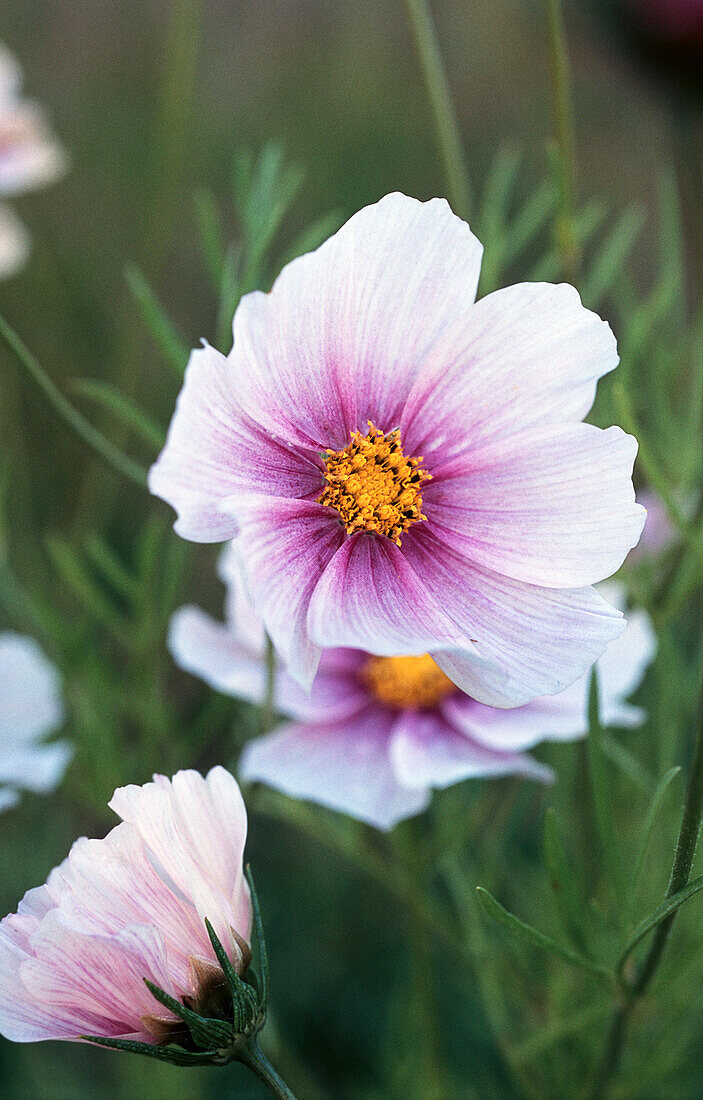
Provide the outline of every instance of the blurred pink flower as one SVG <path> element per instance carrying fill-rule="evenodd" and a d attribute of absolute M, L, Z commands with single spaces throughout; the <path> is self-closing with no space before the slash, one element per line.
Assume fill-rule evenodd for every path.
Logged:
<path fill-rule="evenodd" d="M 280 669 L 276 679 L 275 708 L 294 719 L 246 746 L 239 765 L 242 778 L 261 781 L 294 797 L 310 799 L 385 829 L 426 807 L 433 787 L 445 787 L 462 779 L 516 773 L 540 779 L 550 779 L 550 771 L 524 753 L 542 740 L 570 741 L 587 733 L 587 676 L 560 693 L 511 710 L 491 708 L 460 692 L 428 655 L 379 658 L 355 649 L 329 649 L 323 653 L 319 671 L 309 696 Z M 184 607 L 173 617 L 168 644 L 177 663 L 221 691 L 259 703 L 264 696 L 264 632 L 245 596 L 234 551 L 229 547 L 221 559 L 221 574 L 227 585 L 226 624 L 217 623 L 196 607 Z M 639 683 L 656 647 L 647 615 L 638 610 L 630 614 L 626 631 L 610 644 L 598 663 L 603 722 L 630 728 L 644 720 L 642 712 L 625 701 Z M 613 583 L 607 595 L 618 603 L 622 594 Z"/>
<path fill-rule="evenodd" d="M 651 35 L 673 44 L 692 45 L 703 46 L 703 0 L 625 0 L 626 6 L 640 20 Z"/>
<path fill-rule="evenodd" d="M 79 1039 L 83 1034 L 131 1039 L 152 1043 L 165 1040 L 181 1023 L 157 1002 L 143 982 L 146 977 L 166 992 L 195 1006 L 213 994 L 223 981 L 203 920 L 208 917 L 239 974 L 244 969 L 251 923 L 251 903 L 242 865 L 247 826 L 246 812 L 237 783 L 225 769 L 216 767 L 204 778 L 194 771 L 180 771 L 171 780 L 155 775 L 153 783 L 117 789 L 110 805 L 123 820 L 103 840 L 77 840 L 65 862 L 51 873 L 47 884 L 26 894 L 17 911 L 0 922 L 0 1033 L 12 1040 Z"/>
<path fill-rule="evenodd" d="M 430 653 L 447 675 L 469 694 L 494 705 L 511 706 L 561 690 L 580 676 L 625 627 L 621 615 L 589 586 L 614 572 L 639 537 L 645 512 L 635 504 L 631 473 L 637 442 L 618 428 L 601 429 L 580 422 L 593 402 L 597 379 L 617 364 L 616 344 L 607 324 L 585 309 L 572 286 L 516 285 L 475 302 L 482 246 L 443 199 L 425 203 L 393 193 L 355 215 L 317 251 L 291 262 L 269 292 L 245 295 L 234 318 L 234 347 L 227 358 L 209 346 L 193 351 L 166 445 L 150 474 L 150 489 L 177 508 L 176 531 L 194 541 L 236 540 L 253 603 L 294 679 L 309 687 L 324 647 L 352 647 L 385 656 Z"/>
<path fill-rule="evenodd" d="M 42 111 L 38 105 L 21 97 L 21 71 L 16 61 L 5 48 L 0 46 L 0 197 L 18 195 L 52 183 L 67 170 L 67 157 L 53 136 Z M 23 265 L 29 252 L 29 236 L 12 211 L 0 204 L 0 278 L 9 277 Z"/>
<path fill-rule="evenodd" d="M 20 789 L 46 793 L 57 786 L 72 755 L 72 749 L 67 742 L 42 743 L 42 739 L 59 728 L 65 718 L 61 699 L 59 678 L 55 670 L 32 639 L 8 632 L 0 634 L 0 810 L 6 809 L 17 801 Z"/>

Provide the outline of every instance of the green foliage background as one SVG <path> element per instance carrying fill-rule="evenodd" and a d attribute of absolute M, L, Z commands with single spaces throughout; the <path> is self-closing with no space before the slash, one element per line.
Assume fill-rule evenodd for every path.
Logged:
<path fill-rule="evenodd" d="M 47 104 L 73 163 L 65 182 L 16 203 L 35 238 L 32 261 L 21 277 L 0 287 L 0 308 L 62 390 L 113 441 L 144 465 L 153 457 L 174 405 L 184 353 L 204 335 L 227 351 L 229 320 L 239 293 L 267 283 L 289 256 L 313 245 L 353 211 L 394 188 L 425 198 L 446 190 L 403 2 L 132 0 L 17 0 L 0 12 L 0 36 L 24 61 L 29 93 Z M 683 775 L 663 787 L 636 890 L 631 880 L 652 795 L 672 767 L 690 764 L 701 654 L 702 526 L 680 518 L 680 537 L 664 563 L 629 569 L 631 593 L 655 617 L 660 653 L 638 697 L 650 718 L 635 734 L 607 730 L 599 742 L 542 748 L 560 778 L 551 790 L 512 779 L 465 784 L 435 797 L 431 811 L 385 837 L 351 821 L 261 790 L 250 791 L 250 848 L 266 922 L 274 985 L 266 1048 L 299 1097 L 571 1097 L 592 1081 L 616 998 L 607 983 L 487 921 L 475 901 L 476 884 L 563 945 L 569 936 L 609 967 L 634 927 L 664 896 L 680 819 Z M 174 669 L 164 645 L 169 616 L 186 599 L 220 612 L 223 592 L 213 576 L 217 549 L 184 544 L 170 531 L 170 510 L 108 467 L 71 434 L 4 346 L 0 356 L 0 625 L 36 635 L 63 672 L 76 758 L 61 790 L 47 800 L 30 797 L 0 819 L 0 908 L 6 913 L 63 858 L 75 836 L 103 834 L 113 822 L 105 804 L 115 786 L 186 766 L 234 765 L 240 745 L 256 730 L 256 714 Z M 701 116 L 697 92 L 654 67 L 589 7 L 567 8 L 579 154 L 580 287 L 586 304 L 609 317 L 619 341 L 623 366 L 601 386 L 594 419 L 634 430 L 642 444 L 636 475 L 676 506 L 702 485 L 703 313 L 700 308 Z M 561 274 L 551 241 L 554 201 L 547 151 L 550 123 L 542 5 L 530 0 L 480 0 L 433 5 L 476 193 L 473 227 L 486 246 L 482 293 L 508 282 Z M 657 980 L 634 1014 L 613 1098 L 703 1098 L 699 1067 L 703 1044 L 701 901 L 684 905 Z M 8 1100 L 68 1100 L 77 1097 L 260 1097 L 264 1092 L 242 1069 L 183 1071 L 68 1043 L 15 1047 L 0 1039 L 0 1083 Z M 552 806 L 564 846 L 562 890 L 552 891 L 543 857 L 544 814 Z M 559 852 L 551 817 L 552 874 Z"/>

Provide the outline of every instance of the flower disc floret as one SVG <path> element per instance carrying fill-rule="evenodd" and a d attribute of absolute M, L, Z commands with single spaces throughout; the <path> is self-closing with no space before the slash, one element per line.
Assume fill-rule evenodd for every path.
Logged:
<path fill-rule="evenodd" d="M 351 432 L 351 442 L 342 450 L 325 452 L 327 486 L 317 501 L 334 509 L 340 514 L 348 534 L 363 530 L 385 535 L 400 547 L 401 536 L 412 524 L 427 518 L 422 512 L 421 485 L 432 477 L 422 466 L 423 457 L 409 457 L 404 454 L 399 428 L 387 433 L 380 432 L 369 420 L 367 433 Z"/>
<path fill-rule="evenodd" d="M 434 707 L 446 697 L 457 691 L 456 686 L 438 666 L 428 653 L 420 656 L 370 657 L 361 671 L 361 678 L 377 701 L 389 707 L 399 709 L 421 710 Z"/>

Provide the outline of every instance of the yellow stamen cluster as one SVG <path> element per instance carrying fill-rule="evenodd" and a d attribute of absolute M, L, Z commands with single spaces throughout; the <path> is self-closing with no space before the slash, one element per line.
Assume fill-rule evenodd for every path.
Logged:
<path fill-rule="evenodd" d="M 351 433 L 351 442 L 341 451 L 327 451 L 325 479 L 329 483 L 317 501 L 338 511 L 349 534 L 364 530 L 384 535 L 400 546 L 401 536 L 414 522 L 427 519 L 422 512 L 421 485 L 432 477 L 421 465 L 422 457 L 408 457 L 404 454 L 398 429 L 386 434 L 381 432 L 369 421 L 367 435 L 357 431 Z"/>
<path fill-rule="evenodd" d="M 399 709 L 428 709 L 434 707 L 445 697 L 457 690 L 455 685 L 437 665 L 429 654 L 417 656 L 369 657 L 361 672 L 361 677 L 376 699 L 387 706 Z"/>

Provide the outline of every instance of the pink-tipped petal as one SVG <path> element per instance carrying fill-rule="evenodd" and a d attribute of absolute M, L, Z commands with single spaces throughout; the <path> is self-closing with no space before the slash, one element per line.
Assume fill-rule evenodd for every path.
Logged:
<path fill-rule="evenodd" d="M 143 982 L 145 977 L 172 994 L 173 990 L 161 937 L 156 929 L 142 926 L 128 927 L 113 935 L 86 934 L 74 928 L 59 911 L 49 912 L 30 940 L 34 955 L 20 965 L 20 979 L 35 999 L 50 1006 L 53 1013 L 61 1008 L 64 1021 L 62 1032 L 54 1037 L 79 1038 L 82 1033 L 103 1036 L 137 1036 L 143 1041 L 154 1041 L 140 1024 L 140 1017 L 154 1012 L 158 1004 Z M 163 1008 L 156 1009 L 162 1015 Z"/>
<path fill-rule="evenodd" d="M 231 361 L 208 345 L 192 352 L 165 446 L 149 474 L 149 489 L 167 502 L 179 513 L 175 528 L 182 537 L 199 542 L 217 542 L 233 538 L 237 531 L 237 524 L 231 513 L 221 510 L 220 504 L 238 490 L 299 497 L 319 493 L 322 481 L 319 467 L 313 460 L 274 441 L 241 414 L 237 395 L 242 383 Z"/>
<path fill-rule="evenodd" d="M 463 691 L 482 702 L 499 707 L 518 706 L 540 695 L 556 694 L 584 673 L 626 626 L 622 615 L 590 588 L 552 590 L 522 583 L 474 565 L 439 543 L 433 532 L 425 530 L 405 538 L 404 552 L 433 595 L 475 643 L 475 652 L 455 650 L 433 651 L 436 662 Z"/>
<path fill-rule="evenodd" d="M 248 743 L 243 752 L 238 769 L 243 779 L 258 780 L 294 798 L 308 799 L 366 822 L 380 829 L 388 830 L 399 820 L 421 812 L 429 802 L 429 791 L 407 789 L 397 781 L 389 760 L 389 738 L 393 716 L 376 708 L 370 708 L 345 722 L 318 724 L 288 723 L 266 736 Z"/>
<path fill-rule="evenodd" d="M 231 943 L 230 927 L 235 927 L 241 936 L 248 936 L 251 918 L 248 887 L 243 874 L 243 853 L 246 836 L 246 813 L 240 790 L 233 777 L 221 767 L 214 767 L 205 779 L 194 771 L 180 771 L 171 782 L 159 776 L 150 784 L 118 788 L 109 804 L 117 814 L 136 828 L 148 849 L 177 889 L 192 901 L 201 918 L 210 920 L 224 944 Z"/>
<path fill-rule="evenodd" d="M 572 286 L 531 283 L 501 289 L 480 300 L 466 317 L 447 330 L 409 397 L 401 419 L 401 432 L 412 454 L 423 454 L 429 464 L 472 449 L 490 440 L 506 438 L 535 424 L 581 420 L 592 406 L 597 380 L 618 365 L 616 343 L 608 324 L 582 306 L 578 293 Z"/>
<path fill-rule="evenodd" d="M 469 778 L 518 774 L 545 781 L 553 778 L 551 771 L 529 757 L 512 752 L 495 751 L 471 739 L 453 728 L 439 713 L 407 712 L 401 714 L 394 727 L 391 744 L 391 758 L 398 780 L 406 787 L 424 789 L 428 787 L 442 788 Z"/>
<path fill-rule="evenodd" d="M 317 449 L 344 447 L 353 429 L 365 428 L 367 418 L 386 429 L 395 426 L 413 382 L 446 327 L 473 307 L 483 249 L 464 222 L 455 216 L 444 199 L 424 203 L 395 192 L 357 213 L 315 252 L 295 260 L 282 271 L 269 295 L 249 294 L 241 302 L 234 320 L 234 345 L 231 355 L 241 382 L 241 401 L 250 415 L 276 437 Z"/>
<path fill-rule="evenodd" d="M 319 645 L 311 639 L 306 623 L 310 599 L 321 574 L 343 541 L 344 533 L 332 510 L 316 502 L 256 497 L 248 500 L 238 499 L 232 503 L 241 529 L 236 547 L 246 565 L 246 582 L 256 613 L 261 617 L 276 648 L 286 663 L 290 675 L 305 688 L 309 688 L 315 675 L 320 657 Z"/>
<path fill-rule="evenodd" d="M 592 584 L 617 571 L 630 548 L 637 543 L 645 518 L 645 510 L 636 502 L 631 477 L 638 443 L 615 426 L 604 431 L 586 423 L 554 425 L 490 445 L 448 464 L 451 471 L 430 483 L 425 491 L 424 506 L 430 522 L 450 545 L 474 562 L 515 579 L 552 588 L 573 588 Z"/>
<path fill-rule="evenodd" d="M 309 634 L 319 645 L 356 647 L 379 655 L 420 654 L 432 649 L 469 643 L 466 637 L 448 617 L 407 562 L 401 550 L 389 539 L 368 534 L 358 534 L 347 538 L 327 566 L 312 595 L 308 613 Z"/>

